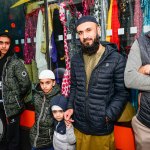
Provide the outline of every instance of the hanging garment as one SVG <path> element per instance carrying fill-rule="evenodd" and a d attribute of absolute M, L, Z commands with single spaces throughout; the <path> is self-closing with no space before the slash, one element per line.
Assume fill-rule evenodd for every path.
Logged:
<path fill-rule="evenodd" d="M 63 39 L 61 40 L 60 41 L 58 37 L 61 35 L 63 38 L 63 25 L 62 25 L 60 20 L 59 17 L 59 10 L 55 9 L 53 15 L 53 23 L 54 29 L 53 27 L 54 38 L 56 46 L 57 52 L 57 59 L 58 67 L 61 68 L 65 68 L 65 57 L 64 44 Z"/>
<path fill-rule="evenodd" d="M 107 23 L 108 9 L 108 4 L 107 0 L 102 0 L 101 9 L 101 40 L 104 41 L 106 40 L 106 27 Z"/>
<path fill-rule="evenodd" d="M 35 44 L 34 39 L 36 35 L 37 22 L 38 12 L 39 14 L 39 9 L 37 9 L 31 13 L 26 15 L 25 30 L 24 50 L 24 58 L 25 64 L 31 64 L 33 58 L 34 60 L 35 58 Z"/>
<path fill-rule="evenodd" d="M 62 2 L 60 5 L 60 13 L 59 11 L 60 15 L 60 19 L 63 25 L 64 35 L 64 43 L 65 53 L 66 57 L 65 55 L 66 68 L 62 82 L 62 87 L 61 91 L 62 93 L 65 97 L 69 96 L 70 90 L 70 63 L 69 52 L 67 40 L 67 32 L 66 21 L 67 21 L 65 17 L 65 7 L 66 7 L 65 3 Z"/>
<path fill-rule="evenodd" d="M 87 0 L 82 0 L 83 12 L 83 14 L 84 16 L 89 15 L 90 12 L 88 11 L 90 11 L 89 6 Z"/>
<path fill-rule="evenodd" d="M 49 21 L 48 19 L 49 24 L 48 22 L 49 26 L 49 37 L 50 35 L 50 38 L 53 31 L 53 27 L 54 29 L 53 24 L 53 16 L 54 10 L 59 10 L 59 5 L 57 4 L 52 4 L 48 6 L 48 15 Z"/>
<path fill-rule="evenodd" d="M 96 18 L 97 22 L 101 25 L 101 16 L 102 10 L 101 12 L 102 8 L 101 4 L 102 5 L 101 3 L 103 3 L 99 0 L 95 0 L 94 8 L 93 12 L 93 16 Z M 101 29 L 101 31 L 102 31 L 102 30 Z"/>
<path fill-rule="evenodd" d="M 77 50 L 80 44 L 79 43 L 76 39 L 76 28 L 75 24 L 77 19 L 79 19 L 82 15 L 76 8 L 74 4 L 72 3 L 71 2 L 72 6 L 68 5 L 67 8 L 65 3 L 61 3 L 60 8 L 60 19 L 63 25 L 64 33 L 64 42 L 65 54 L 66 70 L 64 74 L 64 76 L 62 82 L 62 94 L 65 94 L 63 95 L 68 96 L 70 91 L 70 56 L 71 58 L 74 54 L 79 52 Z M 68 45 L 67 38 L 67 34 L 70 33 L 71 35 L 71 40 Z M 70 10 L 70 12 L 68 11 Z M 69 10 L 68 9 L 69 7 Z"/>
<path fill-rule="evenodd" d="M 38 72 L 39 74 L 42 70 L 47 69 L 47 62 L 45 56 L 45 54 L 41 52 L 41 45 L 43 38 L 43 17 L 41 9 L 38 14 L 37 28 L 36 33 L 36 50 L 35 59 L 37 64 Z"/>
<path fill-rule="evenodd" d="M 110 42 L 115 43 L 118 47 L 119 50 L 120 48 L 120 40 L 118 34 L 118 30 L 120 27 L 120 23 L 118 17 L 118 7 L 117 0 L 113 0 L 112 11 L 112 20 L 111 18 L 112 22 L 111 24 L 112 32 L 112 36 L 110 38 Z"/>
<path fill-rule="evenodd" d="M 72 4 L 72 6 L 67 6 L 71 9 L 67 9 L 66 11 L 66 15 L 67 23 L 66 21 L 67 30 L 67 34 L 70 34 L 71 35 L 71 39 L 69 39 L 68 45 L 69 49 L 69 53 L 70 59 L 72 58 L 74 54 L 79 53 L 80 49 L 79 46 L 80 48 L 80 44 L 79 40 L 76 39 L 76 22 L 80 17 L 81 19 L 82 14 L 76 9 L 75 5 Z"/>
<path fill-rule="evenodd" d="M 106 29 L 107 25 L 106 27 L 107 23 L 108 9 L 109 5 L 108 7 L 108 1 L 106 0 L 95 0 L 94 11 L 93 9 L 92 15 L 95 17 L 101 28 L 101 40 L 104 41 L 106 40 Z"/>
<path fill-rule="evenodd" d="M 37 63 L 36 65 L 35 59 L 34 61 L 33 59 L 31 64 L 25 64 L 25 66 L 27 70 L 29 77 L 32 83 L 35 84 L 39 83 L 38 74 Z"/>
<path fill-rule="evenodd" d="M 112 17 L 112 12 L 113 0 L 111 0 L 109 9 L 108 14 L 107 26 L 107 30 L 110 30 L 111 29 Z M 106 36 L 106 41 L 110 42 L 110 36 Z"/>
<path fill-rule="evenodd" d="M 52 62 L 55 63 L 57 62 L 57 51 L 54 39 L 54 33 L 52 31 L 51 40 L 51 47 L 52 45 L 51 54 Z"/>
<path fill-rule="evenodd" d="M 120 46 L 121 44 L 120 49 L 122 51 L 126 51 L 124 52 L 129 53 L 129 46 L 132 45 L 132 44 L 134 40 L 133 36 L 134 37 L 131 33 L 130 35 L 130 27 L 133 27 L 134 25 L 133 19 L 134 17 L 133 12 L 134 14 L 134 1 L 130 0 L 118 0 L 119 15 L 120 25 L 121 28 L 124 28 L 124 35 L 120 35 Z"/>
<path fill-rule="evenodd" d="M 137 27 L 137 33 L 136 33 L 134 38 L 136 39 L 141 35 L 142 31 L 142 27 L 143 23 L 142 25 L 143 21 L 143 16 L 140 3 L 140 0 L 136 0 L 135 2 L 134 13 L 134 26 Z"/>
<path fill-rule="evenodd" d="M 144 18 L 143 16 L 143 26 L 149 26 L 149 30 L 150 28 L 150 0 L 141 0 L 141 6 Z"/>

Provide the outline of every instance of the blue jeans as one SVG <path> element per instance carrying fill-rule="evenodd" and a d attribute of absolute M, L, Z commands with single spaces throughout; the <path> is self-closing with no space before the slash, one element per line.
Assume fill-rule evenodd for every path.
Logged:
<path fill-rule="evenodd" d="M 54 150 L 53 146 L 49 148 L 36 148 L 32 147 L 32 150 Z"/>

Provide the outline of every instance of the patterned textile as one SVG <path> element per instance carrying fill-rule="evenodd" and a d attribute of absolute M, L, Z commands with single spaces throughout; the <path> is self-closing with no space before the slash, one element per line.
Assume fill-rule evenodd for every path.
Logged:
<path fill-rule="evenodd" d="M 108 1 L 106 0 L 95 0 L 94 10 L 93 11 L 92 15 L 96 18 L 98 23 L 100 24 L 101 28 L 101 40 L 104 41 L 106 40 L 106 26 L 107 22 L 108 10 Z"/>
<path fill-rule="evenodd" d="M 101 9 L 102 5 L 101 7 L 101 1 L 99 0 L 95 0 L 95 2 L 93 14 L 99 24 L 101 24 Z"/>
<path fill-rule="evenodd" d="M 144 16 L 143 18 L 144 22 L 143 20 L 143 25 L 149 25 L 150 27 L 150 0 L 141 0 L 141 7 L 143 12 L 143 16 Z"/>
<path fill-rule="evenodd" d="M 80 50 L 80 44 L 79 40 L 76 39 L 76 22 L 78 18 L 81 18 L 82 14 L 78 11 L 74 5 L 68 10 L 66 10 L 66 14 L 67 24 L 66 23 L 67 29 L 67 33 L 70 34 L 71 34 L 71 38 L 69 44 L 68 42 L 69 49 L 69 53 L 70 59 L 72 58 L 74 54 L 78 53 Z"/>
<path fill-rule="evenodd" d="M 135 39 L 136 39 L 141 35 L 142 31 L 143 16 L 140 4 L 140 0 L 136 0 L 135 2 L 134 13 L 134 26 L 137 27 L 137 34 L 135 35 Z"/>
<path fill-rule="evenodd" d="M 62 96 L 63 94 L 66 98 L 69 94 L 70 90 L 70 63 L 69 52 L 67 40 L 67 30 L 66 23 L 67 21 L 65 17 L 65 7 L 66 7 L 65 3 L 62 2 L 60 5 L 60 13 L 59 11 L 60 15 L 60 21 L 62 22 L 64 31 L 64 45 L 66 58 L 65 59 L 66 64 L 66 68 L 63 79 L 62 84 L 62 90 L 61 88 Z"/>
<path fill-rule="evenodd" d="M 36 32 L 37 24 L 38 13 L 40 9 L 37 9 L 31 13 L 26 15 L 25 31 L 24 52 L 24 58 L 25 64 L 30 64 L 32 61 L 32 59 L 35 59 L 35 46 L 34 37 L 36 36 Z M 30 41 L 29 39 L 30 37 Z"/>
<path fill-rule="evenodd" d="M 70 91 L 70 57 L 69 48 L 71 47 L 72 49 L 77 46 L 76 45 L 73 40 L 75 40 L 75 27 L 71 26 L 73 25 L 71 21 L 73 21 L 74 21 L 75 24 L 75 21 L 74 19 L 77 18 L 75 17 L 79 18 L 83 15 L 80 12 L 76 11 L 70 12 L 70 13 L 75 16 L 72 16 L 72 20 L 71 19 L 68 26 L 68 21 L 70 18 L 68 17 L 67 19 L 66 15 L 68 11 L 66 8 L 66 4 L 65 3 L 61 3 L 60 6 L 60 21 L 62 22 L 64 31 L 64 40 L 65 56 L 66 68 L 62 82 L 62 94 L 67 97 L 69 95 Z M 73 36 L 71 37 L 73 37 L 71 44 L 68 44 L 67 39 L 67 34 L 69 30 L 69 28 Z"/>

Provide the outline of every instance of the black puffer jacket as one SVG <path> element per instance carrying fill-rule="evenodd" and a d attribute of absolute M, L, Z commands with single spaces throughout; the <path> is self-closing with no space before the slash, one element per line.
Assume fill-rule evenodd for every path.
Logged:
<path fill-rule="evenodd" d="M 69 103 L 68 108 L 74 108 L 74 126 L 79 130 L 84 133 L 94 135 L 105 135 L 110 133 L 113 131 L 114 123 L 120 115 L 127 100 L 128 93 L 125 88 L 124 81 L 124 71 L 126 62 L 124 57 L 120 55 L 117 51 L 116 45 L 109 43 L 104 43 L 103 41 L 102 45 L 106 48 L 104 53 L 102 57 L 92 72 L 88 87 L 88 93 L 86 93 L 86 75 L 84 67 L 84 63 L 82 54 L 77 54 L 72 58 L 71 67 L 71 93 L 69 99 Z M 106 123 L 106 115 L 109 119 L 109 122 Z"/>
<path fill-rule="evenodd" d="M 33 98 L 35 110 L 35 115 L 36 113 L 35 119 L 35 123 L 30 132 L 30 139 L 32 147 L 39 148 L 43 148 L 50 147 L 52 144 L 53 138 L 52 140 L 54 127 L 53 124 L 53 118 L 50 109 L 50 102 L 53 97 L 59 94 L 60 94 L 60 89 L 58 85 L 55 85 L 52 90 L 51 93 L 47 94 L 44 94 L 42 90 L 41 90 L 38 85 L 35 90 L 33 92 Z"/>

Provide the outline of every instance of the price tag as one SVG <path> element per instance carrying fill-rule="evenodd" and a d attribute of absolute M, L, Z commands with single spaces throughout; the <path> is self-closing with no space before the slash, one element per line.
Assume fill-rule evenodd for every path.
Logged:
<path fill-rule="evenodd" d="M 24 39 L 21 39 L 21 44 L 24 44 Z"/>
<path fill-rule="evenodd" d="M 58 41 L 62 41 L 63 39 L 63 35 L 59 35 L 58 37 Z"/>
<path fill-rule="evenodd" d="M 134 34 L 137 33 L 137 27 L 130 27 L 130 34 Z"/>
<path fill-rule="evenodd" d="M 119 28 L 118 31 L 118 35 L 124 35 L 124 28 Z"/>
<path fill-rule="evenodd" d="M 110 30 L 106 30 L 106 35 L 108 36 L 112 36 L 112 29 L 108 29 Z"/>

